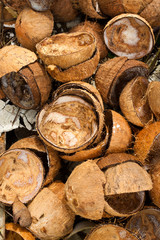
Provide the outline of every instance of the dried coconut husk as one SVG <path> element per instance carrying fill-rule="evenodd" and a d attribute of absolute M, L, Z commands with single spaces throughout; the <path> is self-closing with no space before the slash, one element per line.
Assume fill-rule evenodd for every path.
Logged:
<path fill-rule="evenodd" d="M 99 1 L 99 5 L 102 12 L 107 15 L 113 17 L 122 13 L 133 13 L 138 14 L 142 12 L 152 1 L 153 0 L 122 0 L 124 1 L 118 0 L 112 0 L 112 2 L 109 0 L 97 0 Z M 149 15 L 149 12 L 148 13 Z"/>
<path fill-rule="evenodd" d="M 101 141 L 96 144 L 92 144 L 92 145 L 85 149 L 80 151 L 76 151 L 75 153 L 71 154 L 65 154 L 61 153 L 60 156 L 63 159 L 69 161 L 84 161 L 89 159 L 93 159 L 101 156 L 105 153 L 108 141 L 108 129 L 106 126 L 106 131 L 101 134 L 105 136 L 104 137 L 103 136 Z"/>
<path fill-rule="evenodd" d="M 129 216 L 140 210 L 144 206 L 145 196 L 144 191 L 148 191 L 152 189 L 152 182 L 149 174 L 137 163 L 132 161 L 127 161 L 129 162 L 124 162 L 119 164 L 110 166 L 104 173 L 106 178 L 105 191 L 105 211 L 113 216 Z"/>
<path fill-rule="evenodd" d="M 148 75 L 148 65 L 140 61 L 127 59 L 126 57 L 116 57 L 114 58 L 109 60 L 101 64 L 98 69 L 95 75 L 95 80 L 96 86 L 100 93 L 103 99 L 103 101 L 113 107 L 118 107 L 119 105 L 119 97 L 122 90 L 127 83 L 135 77 L 138 76 L 142 76 L 147 77 Z"/>
<path fill-rule="evenodd" d="M 63 188 L 57 183 L 58 185 L 56 189 L 52 187 L 50 188 L 43 188 L 29 205 L 28 208 L 31 214 L 32 218 L 32 223 L 29 229 L 35 236 L 41 239 L 45 240 L 57 240 L 63 237 L 68 234 L 73 230 L 73 226 L 75 217 L 75 215 L 72 210 L 68 207 L 64 198 L 64 185 L 63 183 Z M 59 191 L 57 191 L 59 186 L 60 186 Z"/>
<path fill-rule="evenodd" d="M 93 22 L 85 20 L 86 21 L 82 22 L 69 30 L 69 32 L 75 32 L 79 31 L 86 32 L 90 32 L 93 36 L 94 34 L 94 36 L 96 40 L 97 48 L 99 51 L 100 55 L 100 59 L 102 59 L 106 57 L 108 53 L 104 40 L 103 35 L 103 29 L 102 25 L 98 24 L 100 23 L 94 22 Z"/>
<path fill-rule="evenodd" d="M 29 64 L 34 63 L 37 59 L 37 57 L 35 53 L 25 48 L 19 46 L 13 45 L 8 45 L 10 46 L 6 46 L 0 49 L 0 78 L 6 74 L 12 72 L 16 72 L 18 71 Z"/>
<path fill-rule="evenodd" d="M 67 22 L 75 20 L 76 16 L 77 17 L 79 13 L 75 8 L 74 9 L 70 0 L 55 0 L 57 1 L 52 1 L 50 9 L 52 10 L 54 17 L 55 22 Z"/>
<path fill-rule="evenodd" d="M 43 12 L 37 12 L 29 8 L 24 8 L 20 13 L 17 18 L 16 22 L 15 27 L 16 36 L 20 44 L 24 47 L 31 50 L 32 51 L 36 51 L 36 44 L 46 37 L 52 36 L 51 35 L 53 30 L 54 24 L 53 16 L 50 10 Z"/>
<path fill-rule="evenodd" d="M 153 207 L 149 207 L 146 209 L 144 209 L 132 216 L 127 223 L 125 227 L 126 227 L 126 229 L 133 233 L 140 239 L 148 240 L 149 239 L 160 239 L 159 235 L 160 219 L 160 213 L 159 209 L 151 208 Z"/>
<path fill-rule="evenodd" d="M 27 2 L 32 9 L 36 11 L 45 11 L 50 9 L 51 5 L 51 0 L 42 0 L 44 1 L 40 0 L 27 0 Z"/>
<path fill-rule="evenodd" d="M 3 92 L 1 88 L 0 89 L 0 99 L 2 99 L 6 98 L 6 96 L 4 92 Z"/>
<path fill-rule="evenodd" d="M 40 157 L 42 162 L 44 166 L 46 171 L 45 174 L 46 174 L 43 185 L 44 186 L 50 183 L 51 183 L 58 173 L 61 166 L 60 159 L 58 154 L 57 151 L 56 151 L 49 147 L 44 145 L 44 144 L 38 136 L 34 135 L 26 138 L 21 139 L 13 144 L 11 145 L 10 149 L 16 149 L 14 148 L 25 149 L 29 149 L 29 150 L 34 152 L 36 155 Z"/>
<path fill-rule="evenodd" d="M 50 65 L 46 67 L 46 69 L 51 76 L 58 81 L 65 83 L 68 82 L 74 81 L 78 81 L 86 79 L 92 76 L 96 71 L 100 58 L 99 52 L 97 49 L 90 59 L 87 60 L 82 63 L 69 67 L 71 68 L 65 69 L 61 69 L 55 65 Z"/>
<path fill-rule="evenodd" d="M 107 18 L 106 17 L 106 16 L 102 14 L 102 13 L 99 7 L 99 2 L 97 0 L 91 1 L 93 0 L 78 0 L 78 4 L 81 11 L 85 14 L 92 18 L 101 19 Z M 77 4 L 77 1 L 76 2 Z"/>
<path fill-rule="evenodd" d="M 52 102 L 44 107 L 39 113 L 37 117 L 37 130 L 40 136 L 46 144 L 59 151 L 68 153 L 72 153 L 78 150 L 84 149 L 94 141 L 97 136 L 98 130 L 98 124 L 96 114 L 92 104 L 90 104 L 81 97 L 72 95 L 65 95 L 67 96 L 62 96 L 56 99 L 58 100 Z"/>
<path fill-rule="evenodd" d="M 116 164 L 125 162 L 130 160 L 134 161 L 138 161 L 137 160 L 136 156 L 132 155 L 133 154 L 123 153 L 111 153 L 109 154 L 108 154 L 98 159 L 97 164 L 101 170 L 105 169 L 110 166 L 112 165 L 116 165 Z"/>
<path fill-rule="evenodd" d="M 13 71 L 9 73 L 4 75 L 1 79 L 2 90 L 11 101 L 16 105 L 21 108 L 26 109 L 34 109 L 43 106 L 46 101 L 48 100 L 51 89 L 51 80 L 47 74 L 42 66 L 37 62 L 30 64 L 19 71 L 17 72 Z"/>
<path fill-rule="evenodd" d="M 134 152 L 136 156 L 141 162 L 149 167 L 153 164 L 159 160 L 159 156 L 160 144 L 159 145 L 160 137 L 160 122 L 155 122 L 146 126 L 136 135 L 135 139 L 134 148 Z"/>
<path fill-rule="evenodd" d="M 99 225 L 98 227 L 94 228 L 92 232 L 87 236 L 86 236 L 85 240 L 107 240 L 105 239 L 114 240 L 133 240 L 138 240 L 138 238 L 136 237 L 124 228 L 117 225 L 109 224 L 105 224 L 107 225 Z"/>
<path fill-rule="evenodd" d="M 96 164 L 92 160 L 88 160 L 88 161 L 82 163 L 74 169 L 68 178 L 66 183 L 65 185 L 65 189 L 67 202 L 70 207 L 75 213 L 76 214 L 81 216 L 82 217 L 87 218 L 93 220 L 98 220 L 102 218 L 103 217 L 104 203 L 104 197 L 103 186 L 105 183 L 105 178 L 103 173 Z"/>
<path fill-rule="evenodd" d="M 17 224 L 15 224 L 11 222 L 10 223 L 6 223 L 5 227 L 6 229 L 6 233 L 5 240 L 16 240 L 14 239 L 19 240 L 36 240 L 34 236 L 25 228 L 24 228 Z"/>
<path fill-rule="evenodd" d="M 107 110 L 105 113 L 105 124 L 107 125 L 109 132 L 109 136 L 108 147 L 106 151 L 107 155 L 109 153 L 124 152 L 128 149 L 131 143 L 132 139 L 132 134 L 131 129 L 128 123 L 124 117 L 122 115 L 115 111 L 111 110 Z"/>
<path fill-rule="evenodd" d="M 32 152 L 27 150 L 17 149 L 12 149 L 14 150 L 9 150 L 3 153 L 0 158 L 1 166 L 1 174 L 0 201 L 6 204 L 12 204 L 17 196 L 22 203 L 26 203 L 32 199 L 37 193 L 40 189 L 43 183 L 44 175 L 44 171 L 43 166 L 39 158 Z"/>
<path fill-rule="evenodd" d="M 157 120 L 158 122 L 160 119 L 160 107 L 159 109 L 160 103 L 160 98 L 159 94 L 160 90 L 160 82 L 156 81 L 152 81 L 154 82 L 150 82 L 147 89 L 147 96 L 149 104 L 149 105 Z"/>
<path fill-rule="evenodd" d="M 155 40 L 152 28 L 146 20 L 138 15 L 134 14 L 121 14 L 111 19 L 107 24 L 104 29 L 104 40 L 107 46 L 112 52 L 118 56 L 125 56 L 130 59 L 139 59 L 143 57 L 152 51 L 152 49 L 155 43 Z"/>
<path fill-rule="evenodd" d="M 93 54 L 96 48 L 96 42 L 94 37 L 92 34 L 85 32 L 78 32 L 74 33 L 60 33 L 44 39 L 36 45 L 37 52 L 39 56 L 46 65 L 52 65 L 52 64 L 65 69 L 85 61 L 90 58 Z"/>
<path fill-rule="evenodd" d="M 152 201 L 156 206 L 160 207 L 160 186 L 159 188 L 160 184 L 160 163 L 158 160 L 152 167 L 150 171 L 151 178 L 153 183 L 153 187 L 150 192 L 150 197 Z"/>
<path fill-rule="evenodd" d="M 22 1 L 16 0 L 2 0 L 2 1 L 5 5 L 6 6 L 12 9 L 17 11 L 18 12 L 19 12 L 26 7 L 28 7 L 28 4 L 26 0 L 20 0 Z"/>
<path fill-rule="evenodd" d="M 119 104 L 122 112 L 127 120 L 137 126 L 143 127 L 145 125 L 153 122 L 153 114 L 151 110 L 149 102 L 147 97 L 147 93 L 148 85 L 149 83 L 147 78 L 140 76 L 138 76 L 126 84 L 121 93 L 119 100 Z"/>

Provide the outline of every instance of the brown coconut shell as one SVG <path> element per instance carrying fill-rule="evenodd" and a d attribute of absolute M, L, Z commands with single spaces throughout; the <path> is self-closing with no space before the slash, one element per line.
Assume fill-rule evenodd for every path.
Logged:
<path fill-rule="evenodd" d="M 159 147 L 160 135 L 160 122 L 155 122 L 146 126 L 136 135 L 135 140 L 134 148 L 134 152 L 137 158 L 144 164 L 148 165 L 148 166 L 153 164 L 158 158 Z"/>
<path fill-rule="evenodd" d="M 149 123 L 153 122 L 153 115 L 148 102 L 147 93 L 148 83 L 149 85 L 148 79 L 141 76 L 138 76 L 126 84 L 126 85 L 122 91 L 119 100 L 119 104 L 122 112 L 128 121 L 138 126 L 142 127 Z"/>
<path fill-rule="evenodd" d="M 88 160 L 88 161 L 82 163 L 73 170 L 70 176 L 69 176 L 65 185 L 65 189 L 67 202 L 70 207 L 76 214 L 81 216 L 82 217 L 87 218 L 93 220 L 97 220 L 101 219 L 103 215 L 104 205 L 104 199 L 103 186 L 105 183 L 105 178 L 103 173 L 96 164 L 92 160 Z"/>
<path fill-rule="evenodd" d="M 10 46 L 6 46 L 0 49 L 0 78 L 6 74 L 12 72 L 16 72 L 20 70 L 22 68 L 30 64 L 30 63 L 34 63 L 37 59 L 37 57 L 35 53 L 25 48 L 19 46 L 13 45 L 8 45 Z"/>
<path fill-rule="evenodd" d="M 50 65 L 46 67 L 46 69 L 51 76 L 58 81 L 65 83 L 68 82 L 74 81 L 78 81 L 86 79 L 92 76 L 96 71 L 100 58 L 99 52 L 100 51 L 96 50 L 92 57 L 89 59 L 81 63 L 70 67 L 70 68 L 63 70 L 54 65 Z"/>
<path fill-rule="evenodd" d="M 131 143 L 132 139 L 132 134 L 131 129 L 128 123 L 124 117 L 120 114 L 115 111 L 111 110 L 107 110 L 105 113 L 105 122 L 108 127 L 109 131 L 109 136 L 108 147 L 106 151 L 107 155 L 109 153 L 124 152 L 128 149 Z"/>
<path fill-rule="evenodd" d="M 101 225 L 93 229 L 93 231 L 87 236 L 86 236 L 85 240 L 106 240 L 106 235 L 108 239 L 112 240 L 116 239 L 119 240 L 128 239 L 133 240 L 137 240 L 138 238 L 133 235 L 128 231 L 124 228 L 117 225 L 107 224 L 105 225 Z"/>
<path fill-rule="evenodd" d="M 31 214 L 32 218 L 32 223 L 29 229 L 35 236 L 41 239 L 56 240 L 62 238 L 73 230 L 73 226 L 75 217 L 75 215 L 72 210 L 68 207 L 64 199 L 60 199 L 58 194 L 54 193 L 55 192 L 48 188 L 43 188 L 29 205 L 28 208 Z M 64 188 L 64 183 L 63 185 L 63 190 Z"/>
<path fill-rule="evenodd" d="M 47 167 L 45 168 L 49 168 L 47 172 L 46 170 L 46 174 L 45 179 L 43 184 L 44 186 L 52 182 L 55 177 L 57 174 L 61 166 L 60 159 L 57 152 L 51 148 L 47 146 L 45 146 L 38 136 L 34 135 L 26 138 L 21 139 L 15 142 L 15 143 L 11 145 L 10 149 L 16 149 L 14 148 L 24 149 L 28 149 L 31 151 L 37 151 L 34 153 L 39 153 L 38 157 L 41 153 L 46 154 L 46 157 L 43 156 L 41 159 L 44 166 L 47 164 Z M 45 159 L 47 156 L 47 163 L 46 163 Z"/>
<path fill-rule="evenodd" d="M 100 59 L 102 59 L 106 57 L 108 53 L 104 40 L 103 35 L 103 29 L 102 25 L 98 24 L 100 23 L 94 22 L 93 22 L 85 20 L 85 21 L 70 29 L 70 32 L 75 32 L 79 31 L 86 32 L 90 32 L 93 36 L 94 34 L 94 36 L 96 40 L 97 48 L 99 51 L 100 55 Z"/>
<path fill-rule="evenodd" d="M 2 77 L 1 81 L 2 85 L 2 89 L 3 91 L 6 95 L 13 103 L 21 108 L 28 109 L 34 109 L 40 106 L 43 106 L 46 101 L 48 100 L 51 89 L 51 80 L 41 65 L 37 62 L 30 64 L 26 67 L 25 67 L 18 72 L 12 72 L 7 74 Z M 14 86 L 13 84 L 14 81 Z"/>
<path fill-rule="evenodd" d="M 6 233 L 5 240 L 15 240 L 13 239 L 22 240 L 35 240 L 35 238 L 31 233 L 31 232 L 17 224 L 15 224 L 11 222 L 10 223 L 6 223 L 5 227 L 6 229 Z"/>
<path fill-rule="evenodd" d="M 152 201 L 156 206 L 160 207 L 160 186 L 159 188 L 160 180 L 160 163 L 158 162 L 155 163 L 157 164 L 153 164 L 155 165 L 151 168 L 150 173 L 152 179 L 153 185 L 153 187 L 150 192 L 150 196 Z"/>
<path fill-rule="evenodd" d="M 54 25 L 53 16 L 51 12 L 52 11 L 38 12 L 33 10 L 29 8 L 24 8 L 20 13 L 17 18 L 16 22 L 15 27 L 16 36 L 20 44 L 24 47 L 29 49 L 33 51 L 36 51 L 36 44 L 46 37 L 50 37 L 53 30 Z"/>
<path fill-rule="evenodd" d="M 105 191 L 105 198 L 106 202 L 105 207 L 105 211 L 110 214 L 114 216 L 125 216 L 132 215 L 143 207 L 145 198 L 144 191 L 147 191 L 152 189 L 152 182 L 150 176 L 145 169 L 143 169 L 140 165 L 135 162 L 131 161 L 128 161 L 114 166 L 110 166 L 104 173 L 106 178 Z"/>
<path fill-rule="evenodd" d="M 149 104 L 149 105 L 157 120 L 158 122 L 160 119 L 160 108 L 159 110 L 160 102 L 159 92 L 160 90 L 160 82 L 156 81 L 152 81 L 154 82 L 150 82 L 147 89 L 147 96 Z"/>
<path fill-rule="evenodd" d="M 139 239 L 143 239 L 145 240 L 150 239 L 148 238 L 154 239 L 154 238 L 158 240 L 159 239 L 159 235 L 160 217 L 160 213 L 159 209 L 155 209 L 155 208 L 150 207 L 146 209 L 144 209 L 142 210 L 131 217 L 125 226 L 127 230 L 135 234 Z"/>
<path fill-rule="evenodd" d="M 3 22 L 5 26 L 5 27 L 9 27 L 10 25 L 15 24 L 15 19 L 16 21 L 15 16 L 16 18 L 16 12 L 14 17 L 11 13 L 10 14 L 8 7 L 6 6 L 7 7 L 3 7 L 3 4 L 1 0 L 0 5 L 0 18 L 2 22 L 4 19 L 4 22 Z"/>
<path fill-rule="evenodd" d="M 20 0 L 22 1 L 16 0 L 2 0 L 2 1 L 5 5 L 6 6 L 10 8 L 19 12 L 26 7 L 28 7 L 28 4 L 26 0 Z"/>
<path fill-rule="evenodd" d="M 93 159 L 101 156 L 105 153 L 108 141 L 108 130 L 106 126 L 106 130 L 104 134 L 104 132 L 101 134 L 105 136 L 101 138 L 103 139 L 101 141 L 96 144 L 94 144 L 85 149 L 80 151 L 76 151 L 75 153 L 71 154 L 60 154 L 60 157 L 65 160 L 70 161 L 82 161 L 90 159 Z"/>
<path fill-rule="evenodd" d="M 107 61 L 106 61 L 100 65 L 97 71 L 95 76 L 95 80 L 96 86 L 100 93 L 103 99 L 103 101 L 113 107 L 118 107 L 119 103 L 119 97 L 122 90 L 126 84 L 128 82 L 137 76 L 142 76 L 147 77 L 148 75 L 148 65 L 140 61 L 136 60 L 127 59 L 126 57 L 116 57 Z"/>
<path fill-rule="evenodd" d="M 51 5 L 51 0 L 42 0 L 44 1 L 38 0 L 27 0 L 27 2 L 32 9 L 36 11 L 45 11 L 50 9 Z"/>
<path fill-rule="evenodd" d="M 102 12 L 107 15 L 113 17 L 122 13 L 133 13 L 138 14 L 145 9 L 152 0 L 123 0 L 125 1 L 117 0 L 113 0 L 112 2 L 109 0 L 99 0 L 99 5 Z"/>
<path fill-rule="evenodd" d="M 143 18 L 136 14 L 121 14 L 111 19 L 107 24 L 104 29 L 104 40 L 107 46 L 110 50 L 111 51 L 118 56 L 125 56 L 130 59 L 139 59 L 151 52 L 155 43 L 155 40 L 152 28 L 151 27 L 147 21 Z"/>
<path fill-rule="evenodd" d="M 98 1 L 86 0 L 79 0 L 78 3 L 80 10 L 85 14 L 92 18 L 101 19 L 107 18 L 105 16 L 105 14 L 104 16 L 100 10 L 99 6 L 99 2 Z"/>
<path fill-rule="evenodd" d="M 55 22 L 67 22 L 75 20 L 76 16 L 77 17 L 79 13 L 72 5 L 72 2 L 69 0 L 55 0 L 57 1 L 52 1 L 50 9 L 52 10 L 54 17 Z"/>
<path fill-rule="evenodd" d="M 92 56 L 95 50 L 96 46 L 96 42 L 94 37 L 92 34 L 85 32 L 77 32 L 75 33 L 60 33 L 44 39 L 39 43 L 36 46 L 37 52 L 39 56 L 46 65 L 52 65 L 52 64 L 65 69 L 77 64 L 78 64 L 87 60 Z"/>
<path fill-rule="evenodd" d="M 44 177 L 44 169 L 40 159 L 32 152 L 27 150 L 17 149 L 12 149 L 14 150 L 9 150 L 3 153 L 0 158 L 1 166 L 1 182 L 2 180 L 1 188 L 0 201 L 6 204 L 12 204 L 14 201 L 17 196 L 22 203 L 26 203 L 29 201 L 37 194 L 41 187 L 43 183 Z"/>

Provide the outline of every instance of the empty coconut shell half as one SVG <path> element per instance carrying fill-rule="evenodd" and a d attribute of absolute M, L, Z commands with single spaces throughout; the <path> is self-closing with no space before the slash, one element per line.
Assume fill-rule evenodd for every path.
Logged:
<path fill-rule="evenodd" d="M 37 52 L 39 56 L 43 61 L 46 65 L 52 65 L 52 64 L 62 68 L 63 69 L 65 69 L 85 61 L 90 58 L 93 54 L 95 50 L 96 46 L 96 42 L 94 37 L 92 34 L 85 32 L 79 32 L 75 33 L 62 33 L 54 35 L 50 37 L 46 38 L 36 45 Z"/>
<path fill-rule="evenodd" d="M 142 162 L 145 166 L 146 164 L 149 168 L 153 166 L 152 165 L 158 161 L 159 161 L 159 156 L 160 146 L 159 141 L 160 143 L 160 122 L 155 122 L 148 125 L 147 125 L 141 130 L 138 133 L 135 137 L 134 149 L 134 153 L 141 163 Z"/>
<path fill-rule="evenodd" d="M 41 160 L 45 169 L 45 174 L 43 186 L 44 186 L 52 182 L 56 175 L 57 175 L 61 165 L 59 156 L 58 155 L 57 151 L 45 145 L 37 135 L 34 135 L 29 137 L 23 138 L 17 141 L 11 145 L 10 149 L 14 149 L 16 148 L 23 149 L 27 149 L 31 151 L 37 155 Z"/>
<path fill-rule="evenodd" d="M 94 95 L 83 89 L 83 85 L 80 84 L 76 86 L 76 84 L 66 84 L 57 89 L 54 96 L 54 100 L 48 105 L 43 108 L 38 115 L 37 120 L 37 129 L 40 136 L 46 144 L 61 152 L 69 153 L 73 153 L 80 150 L 84 149 L 92 143 L 94 142 L 98 142 L 101 137 L 101 131 L 103 130 L 104 122 L 103 112 L 101 104 L 94 96 Z"/>
<path fill-rule="evenodd" d="M 105 191 L 105 212 L 113 216 L 128 216 L 133 214 L 143 208 L 145 199 L 145 191 L 148 191 L 152 189 L 152 183 L 150 175 L 148 174 L 146 170 L 142 168 L 139 164 L 133 161 L 128 161 L 115 165 L 111 165 L 103 172 L 106 178 Z"/>
<path fill-rule="evenodd" d="M 105 224 L 107 225 L 101 225 L 93 229 L 93 231 L 84 239 L 87 240 L 109 240 L 107 239 L 112 240 L 138 240 L 138 238 L 133 235 L 135 234 L 132 234 L 124 228 L 117 225 L 109 224 Z"/>
<path fill-rule="evenodd" d="M 32 235 L 30 231 L 29 231 L 25 228 L 21 227 L 19 224 L 15 224 L 11 222 L 10 223 L 6 223 L 5 228 L 6 228 L 5 239 L 6 240 L 36 240 L 34 236 Z"/>
<path fill-rule="evenodd" d="M 126 85 L 122 91 L 119 100 L 120 109 L 128 121 L 138 126 L 142 127 L 149 123 L 153 122 L 153 115 L 148 102 L 147 93 L 148 85 L 149 83 L 147 78 L 141 76 L 137 76 L 139 77 L 136 77 L 128 83 Z"/>
<path fill-rule="evenodd" d="M 155 41 L 154 35 L 151 27 L 147 21 L 143 18 L 138 15 L 134 14 L 121 14 L 111 19 L 107 24 L 104 29 L 104 39 L 107 46 L 115 55 L 120 56 L 125 56 L 130 59 L 139 59 L 150 53 L 154 45 Z"/>
<path fill-rule="evenodd" d="M 117 108 L 119 105 L 119 97 L 121 92 L 127 83 L 135 77 L 138 76 L 142 76 L 147 77 L 148 75 L 148 65 L 138 60 L 127 59 L 127 57 L 116 57 L 114 58 L 106 61 L 100 65 L 95 75 L 95 82 L 96 86 L 100 93 L 103 99 L 103 101 L 112 107 Z"/>
<path fill-rule="evenodd" d="M 14 150 L 9 150 L 3 153 L 0 158 L 0 170 L 1 168 L 0 175 L 0 180 L 1 184 L 0 189 L 0 201 L 6 204 L 12 204 L 15 200 L 18 196 L 18 198 L 22 203 L 26 203 L 32 199 L 38 192 L 42 186 L 44 178 L 44 169 L 41 160 L 32 152 L 28 150 L 20 149 L 12 149 Z"/>
<path fill-rule="evenodd" d="M 144 240 L 153 239 L 159 240 L 160 238 L 159 228 L 160 226 L 160 213 L 159 209 L 156 209 L 152 207 L 147 207 L 147 208 L 142 210 L 131 217 L 127 223 L 125 227 L 126 227 L 126 229 L 134 234 L 140 239 Z"/>

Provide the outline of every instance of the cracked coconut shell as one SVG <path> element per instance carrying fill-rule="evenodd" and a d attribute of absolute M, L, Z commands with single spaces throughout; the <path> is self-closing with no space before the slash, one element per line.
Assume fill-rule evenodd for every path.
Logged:
<path fill-rule="evenodd" d="M 118 56 L 125 56 L 130 59 L 139 59 L 151 52 L 155 43 L 155 40 L 152 28 L 146 20 L 138 15 L 134 14 L 121 14 L 111 19 L 107 24 L 104 29 L 104 40 L 109 50 L 111 51 Z"/>
<path fill-rule="evenodd" d="M 54 183 L 54 185 L 58 184 L 57 189 L 56 186 L 47 188 L 46 187 L 41 190 L 34 199 L 29 205 L 28 208 L 31 214 L 32 218 L 32 223 L 29 229 L 35 236 L 41 239 L 46 240 L 57 240 L 63 237 L 68 234 L 73 230 L 73 226 L 75 217 L 75 215 L 71 209 L 70 209 L 66 203 L 64 196 L 64 184 L 62 183 Z"/>
<path fill-rule="evenodd" d="M 66 183 L 65 186 L 65 190 L 67 202 L 70 207 L 75 213 L 76 214 L 81 216 L 82 217 L 87 218 L 93 220 L 98 220 L 102 218 L 103 217 L 104 203 L 104 191 L 103 187 L 105 183 L 105 178 L 103 173 L 96 164 L 91 160 L 89 160 L 83 163 L 82 163 L 74 169 L 68 178 Z"/>
<path fill-rule="evenodd" d="M 77 32 L 75 33 L 60 33 L 44 39 L 36 45 L 37 52 L 39 56 L 46 65 L 52 65 L 52 64 L 65 69 L 85 61 L 90 58 L 93 54 L 95 50 L 96 46 L 96 42 L 94 37 L 92 34 L 85 32 Z"/>
<path fill-rule="evenodd" d="M 36 44 L 46 37 L 50 36 L 53 30 L 54 22 L 52 13 L 49 10 L 44 12 L 37 12 L 29 8 L 24 8 L 20 13 L 17 18 L 15 26 L 16 38 L 17 36 L 18 41 L 22 46 L 31 50 L 34 51 L 36 50 Z"/>

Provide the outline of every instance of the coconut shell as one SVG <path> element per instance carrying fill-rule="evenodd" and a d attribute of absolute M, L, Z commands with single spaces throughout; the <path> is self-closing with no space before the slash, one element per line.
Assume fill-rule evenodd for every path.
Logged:
<path fill-rule="evenodd" d="M 28 4 L 26 0 L 20 0 L 22 1 L 16 0 L 2 0 L 3 3 L 8 7 L 19 12 L 26 7 L 28 7 Z"/>
<path fill-rule="evenodd" d="M 104 200 L 103 185 L 105 182 L 105 178 L 103 172 L 101 172 L 97 165 L 92 160 L 88 160 L 87 162 L 82 163 L 73 170 L 70 176 L 69 176 L 65 185 L 65 189 L 67 202 L 68 204 L 74 212 L 82 217 L 87 218 L 92 220 L 96 220 L 101 219 L 103 215 L 104 205 Z"/>
<path fill-rule="evenodd" d="M 54 240 L 60 239 L 61 238 L 70 233 L 73 229 L 74 220 L 75 216 L 74 214 L 68 206 L 61 200 L 59 198 L 56 194 L 49 189 L 44 187 L 29 205 L 28 208 L 31 214 L 32 218 L 32 223 L 29 228 L 30 231 L 37 237 L 41 239 Z"/>
<path fill-rule="evenodd" d="M 95 228 L 85 239 L 86 240 L 105 240 L 108 238 L 110 240 L 128 240 L 135 240 L 139 239 L 137 238 L 124 228 L 121 227 L 117 225 L 107 224 L 105 225 L 101 225 Z M 107 235 L 107 238 L 106 237 Z"/>
<path fill-rule="evenodd" d="M 160 122 L 155 122 L 146 126 L 141 130 L 139 132 L 135 137 L 134 152 L 136 156 L 139 160 L 141 162 L 148 165 L 152 164 L 152 160 L 154 162 L 152 155 L 153 153 L 153 156 L 158 155 L 159 150 L 160 132 Z M 154 146 L 155 144 L 155 148 Z"/>
<path fill-rule="evenodd" d="M 105 122 L 108 127 L 109 131 L 109 138 L 108 147 L 106 151 L 107 155 L 109 153 L 124 152 L 128 149 L 131 143 L 132 139 L 132 134 L 131 129 L 128 123 L 124 117 L 120 114 L 115 111 L 111 110 L 107 110 L 105 113 Z"/>
<path fill-rule="evenodd" d="M 26 203 L 32 199 L 37 193 L 41 187 L 43 183 L 44 175 L 44 169 L 42 164 L 39 158 L 32 152 L 27 150 L 17 149 L 12 149 L 14 150 L 9 150 L 3 153 L 0 158 L 1 164 L 1 179 L 2 183 L 1 186 L 1 190 L 0 201 L 6 204 L 12 204 L 14 201 L 17 196 L 21 202 Z"/>
<path fill-rule="evenodd" d="M 77 17 L 79 13 L 75 8 L 74 9 L 70 0 L 55 0 L 57 1 L 52 1 L 52 3 L 50 9 L 52 10 L 54 17 L 55 22 L 67 22 L 75 20 L 76 16 Z"/>
<path fill-rule="evenodd" d="M 152 28 L 151 27 L 147 21 L 143 18 L 136 14 L 121 14 L 111 19 L 107 24 L 104 29 L 104 40 L 107 46 L 112 52 L 118 56 L 125 56 L 129 58 L 130 59 L 139 59 L 143 57 L 152 51 L 152 49 L 155 43 L 155 40 Z"/>
<path fill-rule="evenodd" d="M 107 18 L 102 14 L 102 13 L 99 8 L 98 1 L 87 0 L 79 0 L 78 3 L 80 8 L 82 12 L 92 18 L 101 19 Z M 95 6 L 94 5 L 95 2 Z"/>
<path fill-rule="evenodd" d="M 95 76 L 95 80 L 96 86 L 102 96 L 104 102 L 108 104 L 113 107 L 118 107 L 119 105 L 119 97 L 122 90 L 127 83 L 135 77 L 138 76 L 142 76 L 147 77 L 148 75 L 148 65 L 140 61 L 127 59 L 126 57 L 116 57 L 114 58 L 109 60 L 101 64 L 98 69 Z"/>
<path fill-rule="evenodd" d="M 54 65 L 50 65 L 46 67 L 46 69 L 51 76 L 58 81 L 65 83 L 67 82 L 84 80 L 85 79 L 91 77 L 96 71 L 100 58 L 99 51 L 97 50 L 93 56 L 89 59 L 86 61 L 76 65 L 70 67 L 70 68 L 63 70 Z"/>
<path fill-rule="evenodd" d="M 99 23 L 95 22 L 93 22 L 85 20 L 85 22 L 83 22 L 74 27 L 70 29 L 70 32 L 75 32 L 79 31 L 86 32 L 84 31 L 89 32 L 93 35 L 94 35 L 95 39 L 96 39 L 97 49 L 99 50 L 100 54 L 100 59 L 102 59 L 106 57 L 108 52 L 104 41 L 103 34 L 103 28 Z"/>
<path fill-rule="evenodd" d="M 45 11 L 50 9 L 51 5 L 51 0 L 42 0 L 44 1 L 40 0 L 27 0 L 27 2 L 32 9 L 36 11 Z"/>
<path fill-rule="evenodd" d="M 160 108 L 159 110 L 160 102 L 159 92 L 160 90 L 160 82 L 156 81 L 152 81 L 154 82 L 150 82 L 147 89 L 147 94 L 149 105 L 157 120 L 158 122 L 160 119 Z"/>
<path fill-rule="evenodd" d="M 146 92 L 147 92 L 148 84 L 148 79 L 143 77 L 139 76 L 128 82 L 122 91 L 119 100 L 119 104 L 122 112 L 128 121 L 138 126 L 142 127 L 149 123 L 153 122 L 153 115 L 149 105 Z"/>
<path fill-rule="evenodd" d="M 44 39 L 39 43 L 36 46 L 37 52 L 39 56 L 43 61 L 46 65 L 52 65 L 52 64 L 65 69 L 85 61 L 90 58 L 93 54 L 95 50 L 96 46 L 96 42 L 94 37 L 92 34 L 85 32 L 77 32 L 75 33 L 60 33 Z"/>
<path fill-rule="evenodd" d="M 35 53 L 25 48 L 14 45 L 8 45 L 10 46 L 6 46 L 0 49 L 0 78 L 6 74 L 12 72 L 16 72 L 20 70 L 22 68 L 26 66 L 31 63 L 35 62 L 37 59 L 37 57 Z"/>
<path fill-rule="evenodd" d="M 50 36 L 53 30 L 54 23 L 52 14 L 50 10 L 43 12 L 37 12 L 29 8 L 24 8 L 20 13 L 17 18 L 16 22 L 15 27 L 16 36 L 19 42 L 22 46 L 31 50 L 34 51 L 36 50 L 36 44 L 46 37 Z"/>
<path fill-rule="evenodd" d="M 156 206 L 160 207 L 160 186 L 159 188 L 160 184 L 160 163 L 158 162 L 155 164 L 154 165 L 151 170 L 150 173 L 152 179 L 153 185 L 153 187 L 150 192 L 150 196 L 152 201 Z"/>
<path fill-rule="evenodd" d="M 149 175 L 145 169 L 144 169 L 138 164 L 134 162 L 125 162 L 109 168 L 104 172 L 106 178 L 105 193 L 106 196 L 110 195 L 126 193 L 131 193 L 143 191 L 148 191 L 152 189 L 152 183 L 150 175 Z"/>
<path fill-rule="evenodd" d="M 17 239 L 21 240 L 19 239 L 28 240 L 36 240 L 34 236 L 25 228 L 24 228 L 17 224 L 15 224 L 11 222 L 12 223 L 6 223 L 5 227 L 6 229 L 6 233 L 5 240 L 12 240 L 16 239 L 19 240 Z"/>

